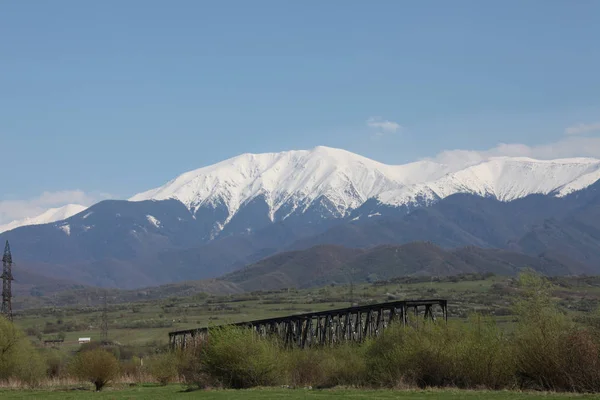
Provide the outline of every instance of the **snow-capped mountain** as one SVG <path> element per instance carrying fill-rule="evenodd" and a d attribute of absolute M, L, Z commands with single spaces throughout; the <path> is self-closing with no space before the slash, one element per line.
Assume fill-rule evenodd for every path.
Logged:
<path fill-rule="evenodd" d="M 185 173 L 160 187 L 134 196 L 129 200 L 105 200 L 86 209 L 73 207 L 63 215 L 76 214 L 62 220 L 60 215 L 28 221 L 32 225 L 0 233 L 0 243 L 9 239 L 23 265 L 57 277 L 100 286 L 137 287 L 184 280 L 216 277 L 282 251 L 304 249 L 323 244 L 360 248 L 420 241 L 430 241 L 446 248 L 473 246 L 492 248 L 514 248 L 534 256 L 550 254 L 562 245 L 564 249 L 558 256 L 567 255 L 588 268 L 600 264 L 600 225 L 595 226 L 600 210 L 600 160 L 581 158 L 554 160 L 500 157 L 458 168 L 428 160 L 401 165 L 388 165 L 342 150 L 319 147 L 311 150 L 261 154 L 244 154 L 209 166 Z"/>
<path fill-rule="evenodd" d="M 14 229 L 18 227 L 30 225 L 39 225 L 63 220 L 81 212 L 85 210 L 87 207 L 77 204 L 68 204 L 61 207 L 49 209 L 37 216 L 14 221 L 0 226 L 0 233 Z"/>
<path fill-rule="evenodd" d="M 258 201 L 263 205 L 255 212 L 264 212 L 271 222 L 283 220 L 293 215 L 300 215 L 316 209 L 320 218 L 343 218 L 369 200 L 393 207 L 429 205 L 452 194 L 465 193 L 495 198 L 502 201 L 508 201 L 534 194 L 554 194 L 560 196 L 585 188 L 600 179 L 600 160 L 584 158 L 553 160 L 537 160 L 525 158 L 498 157 L 457 170 L 450 166 L 430 161 L 420 161 L 403 165 L 388 165 L 342 150 L 324 147 L 318 147 L 309 151 L 294 151 L 260 154 L 244 154 L 213 165 L 185 173 L 161 187 L 133 196 L 130 201 L 178 199 L 194 214 L 203 208 L 220 209 L 214 229 L 213 235 L 224 229 L 244 207 Z"/>
<path fill-rule="evenodd" d="M 386 165 L 346 151 L 321 146 L 309 151 L 293 151 L 259 154 L 244 154 L 213 165 L 185 173 L 161 187 L 133 196 L 129 201 L 176 199 L 186 205 L 192 212 L 204 206 L 216 207 L 224 205 L 228 213 L 222 225 L 227 224 L 242 206 L 261 196 L 267 204 L 269 220 L 284 219 L 297 212 L 303 213 L 318 200 L 325 198 L 331 202 L 330 214 L 334 217 L 343 217 L 369 199 L 383 192 L 401 188 L 405 185 L 430 180 L 444 176 L 445 166 L 425 161 L 399 166 Z"/>

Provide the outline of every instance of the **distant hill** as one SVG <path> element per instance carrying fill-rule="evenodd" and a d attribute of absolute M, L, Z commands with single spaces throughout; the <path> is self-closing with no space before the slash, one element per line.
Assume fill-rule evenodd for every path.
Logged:
<path fill-rule="evenodd" d="M 514 275 L 524 268 L 531 268 L 546 274 L 559 275 L 566 275 L 590 273 L 592 269 L 571 260 L 560 260 L 542 256 L 531 256 L 504 250 L 469 247 L 447 250 L 433 244 L 424 242 L 415 242 L 403 245 L 383 245 L 368 249 L 355 249 L 329 245 L 323 245 L 304 250 L 285 252 L 272 256 L 227 275 L 221 279 L 233 283 L 247 291 L 260 290 L 272 290 L 290 287 L 303 288 L 331 284 L 345 284 L 351 281 L 358 282 L 381 280 L 402 276 L 447 276 L 465 273 L 485 273 L 489 272 L 502 275 Z"/>
<path fill-rule="evenodd" d="M 219 278 L 181 282 L 129 290 L 109 289 L 80 285 L 70 281 L 48 278 L 23 269 L 17 269 L 15 287 L 15 309 L 54 305 L 99 306 L 106 289 L 112 304 L 138 301 L 190 296 L 202 293 L 224 295 L 253 291 L 316 287 L 332 284 L 343 285 L 353 282 L 370 282 L 400 277 L 451 276 L 467 273 L 492 273 L 500 275 L 513 275 L 526 266 L 548 275 L 579 275 L 592 273 L 589 267 L 567 258 L 554 259 L 551 255 L 533 256 L 500 249 L 484 249 L 471 246 L 447 250 L 428 242 L 414 242 L 402 245 L 384 245 L 366 249 L 347 248 L 334 245 L 322 245 L 307 249 L 279 253 Z"/>
<path fill-rule="evenodd" d="M 268 290 L 292 287 L 304 287 L 313 286 L 318 282 L 329 283 L 342 267 L 350 263 L 365 252 L 364 250 L 347 248 L 341 246 L 321 245 L 306 250 L 285 252 L 269 257 L 234 272 L 221 278 L 223 280 L 235 283 L 245 290 Z"/>

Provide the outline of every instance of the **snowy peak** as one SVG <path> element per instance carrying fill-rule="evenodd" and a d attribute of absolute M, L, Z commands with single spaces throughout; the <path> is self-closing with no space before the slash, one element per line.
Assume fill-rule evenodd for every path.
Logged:
<path fill-rule="evenodd" d="M 380 203 L 397 206 L 412 202 L 419 197 L 431 200 L 441 199 L 456 193 L 467 193 L 482 196 L 489 196 L 494 197 L 501 201 L 510 201 L 533 194 L 553 194 L 562 196 L 584 188 L 600 179 L 600 160 L 582 158 L 551 160 L 537 160 L 526 158 L 499 157 L 447 174 L 439 179 L 429 182 L 425 182 L 381 193 L 378 197 Z"/>
<path fill-rule="evenodd" d="M 50 223 L 66 219 L 88 208 L 77 204 L 69 204 L 58 208 L 50 208 L 38 216 L 14 221 L 4 225 L 0 225 L 0 233 L 14 229 L 22 226 L 43 224 Z"/>
<path fill-rule="evenodd" d="M 215 206 L 221 204 L 226 205 L 230 219 L 242 206 L 261 195 L 268 204 L 271 220 L 283 205 L 292 212 L 305 210 L 318 199 L 325 198 L 335 205 L 337 217 L 345 216 L 349 211 L 359 206 L 369 198 L 373 197 L 384 191 L 401 187 L 406 183 L 412 183 L 416 176 L 420 180 L 440 176 L 440 171 L 444 168 L 419 168 L 419 163 L 402 166 L 389 166 L 343 150 L 324 147 L 318 147 L 308 151 L 304 150 L 261 154 L 244 154 L 213 165 L 185 173 L 161 187 L 133 196 L 130 201 L 150 200 L 178 199 L 192 211 L 204 205 Z"/>
<path fill-rule="evenodd" d="M 552 194 L 562 196 L 590 185 L 600 178 L 600 160 L 581 158 L 554 160 L 536 160 L 528 158 L 499 157 L 462 168 L 455 168 L 431 161 L 420 161 L 403 165 L 387 165 L 347 151 L 320 146 L 313 149 L 260 154 L 245 154 L 202 168 L 185 173 L 161 187 L 133 196 L 130 201 L 178 199 L 194 214 L 200 207 L 225 208 L 226 217 L 217 224 L 220 231 L 241 208 L 258 198 L 265 199 L 270 220 L 284 219 L 293 214 L 301 214 L 317 203 L 326 204 L 327 217 L 343 218 L 371 198 L 389 206 L 426 205 L 456 193 L 467 193 L 483 196 L 491 196 L 503 201 L 509 201 L 532 194 Z"/>

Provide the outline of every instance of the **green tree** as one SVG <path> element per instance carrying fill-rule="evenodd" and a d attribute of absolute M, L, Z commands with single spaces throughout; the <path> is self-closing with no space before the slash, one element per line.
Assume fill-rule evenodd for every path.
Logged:
<path fill-rule="evenodd" d="M 273 341 L 260 338 L 249 329 L 233 327 L 213 328 L 209 333 L 208 343 L 202 347 L 200 359 L 204 372 L 226 387 L 238 389 L 259 386 L 268 386 L 278 384 L 283 372 L 278 366 L 280 353 L 277 344 Z"/>
<path fill-rule="evenodd" d="M 22 341 L 23 335 L 11 322 L 0 316 L 0 380 L 9 378 L 13 374 L 20 350 L 20 345 Z"/>
<path fill-rule="evenodd" d="M 46 368 L 41 356 L 28 339 L 21 331 L 17 329 L 13 323 L 0 316 L 0 380 L 5 380 L 9 378 L 16 378 L 24 382 L 30 386 L 36 386 L 45 376 L 45 372 Z"/>

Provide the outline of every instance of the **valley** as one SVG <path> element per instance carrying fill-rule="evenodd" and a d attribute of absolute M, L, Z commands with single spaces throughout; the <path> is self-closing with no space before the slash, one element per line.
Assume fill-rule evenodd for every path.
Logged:
<path fill-rule="evenodd" d="M 514 278 L 484 274 L 465 274 L 447 277 L 399 277 L 385 281 L 347 285 L 329 285 L 318 288 L 257 291 L 224 295 L 211 295 L 181 284 L 178 292 L 174 287 L 165 288 L 153 299 L 141 299 L 131 292 L 108 291 L 109 338 L 142 355 L 167 344 L 170 331 L 217 325 L 346 307 L 352 304 L 370 304 L 396 300 L 435 298 L 447 299 L 449 303 L 449 319 L 454 320 L 465 320 L 474 313 L 492 316 L 508 330 L 514 318 L 512 307 L 519 291 Z M 101 297 L 105 293 L 98 291 L 93 305 L 86 306 L 84 301 L 75 306 L 33 308 L 17 311 L 15 321 L 35 342 L 64 336 L 66 349 L 76 350 L 79 346 L 76 340 L 80 337 L 89 337 L 96 342 L 100 340 L 100 324 L 103 307 Z M 577 316 L 599 318 L 600 294 L 600 277 L 558 277 L 551 279 L 554 285 L 553 296 L 561 308 Z"/>

